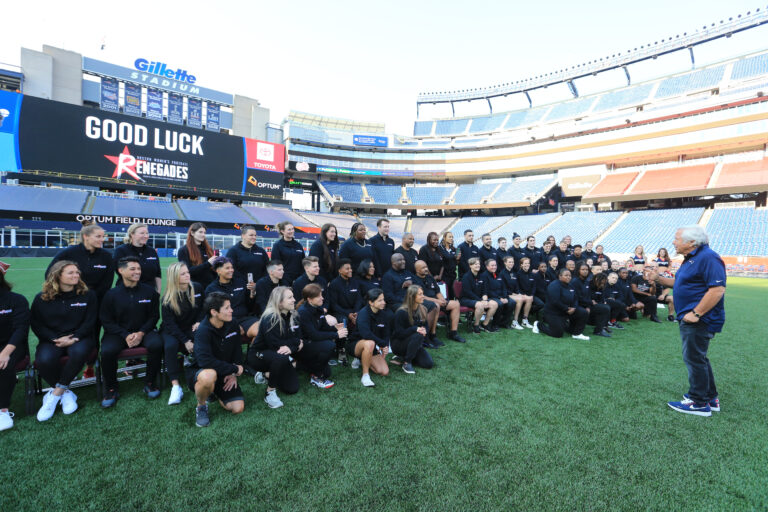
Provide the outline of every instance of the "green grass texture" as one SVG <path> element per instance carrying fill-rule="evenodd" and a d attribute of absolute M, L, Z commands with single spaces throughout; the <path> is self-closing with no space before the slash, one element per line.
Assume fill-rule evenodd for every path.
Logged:
<path fill-rule="evenodd" d="M 77 389 L 80 409 L 69 417 L 59 411 L 45 424 L 23 413 L 23 382 L 14 393 L 15 428 L 1 433 L 0 511 L 103 510 L 179 511 L 202 510 L 324 511 L 651 510 L 768 510 L 768 309 L 768 280 L 731 278 L 726 293 L 727 320 L 724 331 L 713 339 L 709 353 L 719 388 L 722 411 L 706 419 L 669 410 L 665 402 L 680 399 L 687 390 L 687 373 L 681 358 L 681 344 L 676 324 L 634 320 L 610 339 L 594 337 L 588 342 L 515 331 L 470 336 L 462 326 L 467 345 L 447 341 L 446 347 L 432 351 L 437 367 L 407 375 L 394 365 L 388 378 L 373 376 L 376 388 L 362 388 L 359 369 L 334 368 L 335 387 L 326 391 L 311 387 L 304 374 L 297 395 L 280 394 L 286 406 L 271 411 L 263 401 L 265 387 L 241 377 L 247 408 L 237 417 L 212 404 L 210 428 L 194 427 L 194 397 L 187 389 L 181 405 L 167 406 L 169 388 L 154 402 L 144 397 L 140 381 L 121 382 L 121 398 L 113 409 L 101 410 L 93 386 Z M 8 279 L 30 299 L 38 290 L 47 259 L 12 259 Z"/>

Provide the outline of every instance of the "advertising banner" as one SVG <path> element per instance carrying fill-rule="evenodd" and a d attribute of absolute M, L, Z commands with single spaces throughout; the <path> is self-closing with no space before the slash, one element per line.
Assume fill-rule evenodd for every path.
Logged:
<path fill-rule="evenodd" d="M 383 136 L 361 135 L 353 135 L 353 144 L 358 146 L 388 147 L 388 137 Z"/>
<path fill-rule="evenodd" d="M 188 98 L 187 123 L 188 126 L 196 128 L 202 128 L 202 101 L 198 99 L 192 98 Z"/>
<path fill-rule="evenodd" d="M 147 89 L 147 110 L 146 115 L 147 119 L 161 121 L 164 119 L 163 112 L 163 92 L 156 89 Z"/>
<path fill-rule="evenodd" d="M 168 122 L 176 124 L 183 124 L 183 100 L 182 96 L 172 93 L 168 93 L 168 114 L 167 118 Z"/>
<path fill-rule="evenodd" d="M 206 110 L 206 129 L 217 132 L 220 130 L 220 109 L 219 105 L 213 104 L 208 103 Z"/>
<path fill-rule="evenodd" d="M 119 86 L 118 81 L 112 78 L 101 77 L 101 93 L 100 106 L 102 110 L 114 112 L 119 112 L 119 102 L 118 98 L 119 94 Z"/>
<path fill-rule="evenodd" d="M 125 100 L 124 113 L 140 117 L 142 113 L 141 98 L 141 87 L 135 84 L 127 83 L 125 85 Z"/>

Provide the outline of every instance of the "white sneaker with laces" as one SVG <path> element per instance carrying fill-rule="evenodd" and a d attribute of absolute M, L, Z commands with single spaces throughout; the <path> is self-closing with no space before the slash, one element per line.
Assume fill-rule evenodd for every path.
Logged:
<path fill-rule="evenodd" d="M 179 385 L 173 385 L 171 391 L 170 396 L 168 401 L 168 405 L 175 405 L 180 403 L 184 395 L 182 387 Z"/>
<path fill-rule="evenodd" d="M 522 325 L 522 326 L 526 328 L 531 328 L 532 330 L 534 326 L 530 324 L 527 318 L 523 320 Z"/>
<path fill-rule="evenodd" d="M 578 334 L 580 335 L 572 335 L 573 340 L 574 339 L 587 341 L 591 338 L 590 337 L 583 334 Z"/>
<path fill-rule="evenodd" d="M 13 427 L 14 423 L 13 419 L 14 415 L 11 411 L 2 411 L 0 414 L 0 431 L 9 429 Z"/>
<path fill-rule="evenodd" d="M 267 392 L 265 397 L 265 401 L 270 408 L 278 408 L 284 405 L 276 393 L 276 389 L 271 391 Z"/>
<path fill-rule="evenodd" d="M 64 394 L 62 395 L 60 400 L 62 411 L 66 416 L 73 413 L 78 409 L 77 400 L 77 396 L 70 390 L 66 390 Z"/>
<path fill-rule="evenodd" d="M 262 372 L 256 372 L 254 376 L 254 380 L 255 384 L 260 385 L 266 383 L 267 379 L 264 376 Z"/>
<path fill-rule="evenodd" d="M 43 403 L 40 409 L 37 414 L 37 419 L 41 422 L 49 420 L 53 416 L 56 409 L 60 401 L 61 397 L 54 395 L 52 390 L 49 390 L 43 398 Z"/>
<path fill-rule="evenodd" d="M 361 382 L 364 387 L 373 387 L 376 385 L 375 384 L 370 377 L 369 374 L 364 374 L 361 379 Z"/>
<path fill-rule="evenodd" d="M 540 332 L 539 328 L 538 327 L 538 321 L 535 321 L 532 327 L 532 332 L 535 334 L 539 334 Z"/>
<path fill-rule="evenodd" d="M 524 330 L 523 326 L 520 325 L 517 321 L 513 321 L 511 325 L 512 328 L 516 330 Z"/>
<path fill-rule="evenodd" d="M 361 361 L 358 357 L 354 358 L 351 364 L 351 368 L 354 369 L 359 369 L 361 365 Z"/>

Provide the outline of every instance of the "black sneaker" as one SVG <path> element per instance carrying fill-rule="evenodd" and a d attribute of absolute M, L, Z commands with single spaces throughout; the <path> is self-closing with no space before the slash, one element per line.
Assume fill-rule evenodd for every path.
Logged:
<path fill-rule="evenodd" d="M 623 330 L 626 328 L 618 322 L 615 323 L 615 324 L 610 327 L 613 329 L 619 330 Z"/>
<path fill-rule="evenodd" d="M 415 371 L 411 363 L 404 363 L 402 366 L 404 372 L 408 374 L 415 374 Z"/>
<path fill-rule="evenodd" d="M 453 331 L 448 334 L 448 339 L 450 339 L 456 342 L 462 343 L 466 343 L 465 339 L 459 335 L 457 331 Z"/>
<path fill-rule="evenodd" d="M 196 407 L 196 427 L 205 427 L 209 426 L 210 422 L 208 411 L 208 405 L 204 404 Z"/>
<path fill-rule="evenodd" d="M 675 320 L 675 319 L 674 315 L 670 315 L 672 314 L 668 315 L 667 320 L 670 322 L 674 322 Z"/>
<path fill-rule="evenodd" d="M 651 321 L 657 323 L 662 323 L 656 315 L 651 315 L 650 318 Z"/>
<path fill-rule="evenodd" d="M 442 347 L 445 346 L 445 343 L 435 336 L 431 340 L 432 345 L 436 348 Z"/>
<path fill-rule="evenodd" d="M 499 331 L 499 329 L 498 327 L 493 325 L 490 325 L 485 329 L 489 332 L 494 333 Z"/>
<path fill-rule="evenodd" d="M 474 325 L 473 328 L 473 333 L 476 334 L 480 334 L 482 331 L 481 327 L 478 325 Z"/>
<path fill-rule="evenodd" d="M 482 332 L 490 332 L 489 327 L 489 326 L 481 324 L 480 323 L 479 327 Z"/>
<path fill-rule="evenodd" d="M 594 332 L 594 335 L 597 336 L 605 337 L 609 338 L 613 336 L 605 330 L 601 330 L 600 332 Z"/>
<path fill-rule="evenodd" d="M 110 389 L 105 392 L 101 405 L 102 408 L 108 408 L 114 406 L 116 402 L 119 397 L 119 393 L 114 389 Z"/>

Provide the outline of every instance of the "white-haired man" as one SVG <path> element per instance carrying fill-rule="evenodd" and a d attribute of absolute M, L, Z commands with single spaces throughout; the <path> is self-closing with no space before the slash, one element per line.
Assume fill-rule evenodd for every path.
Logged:
<path fill-rule="evenodd" d="M 726 280 L 725 264 L 719 255 L 708 246 L 709 239 L 703 228 L 697 225 L 678 228 L 673 243 L 677 253 L 685 257 L 674 278 L 660 277 L 656 271 L 651 272 L 650 278 L 667 287 L 673 287 L 673 298 L 682 340 L 682 354 L 689 373 L 689 390 L 682 401 L 668 402 L 669 407 L 679 412 L 703 416 L 711 416 L 711 412 L 721 410 L 712 370 L 707 354 L 710 343 L 716 333 L 721 332 L 725 320 L 724 299 Z"/>

